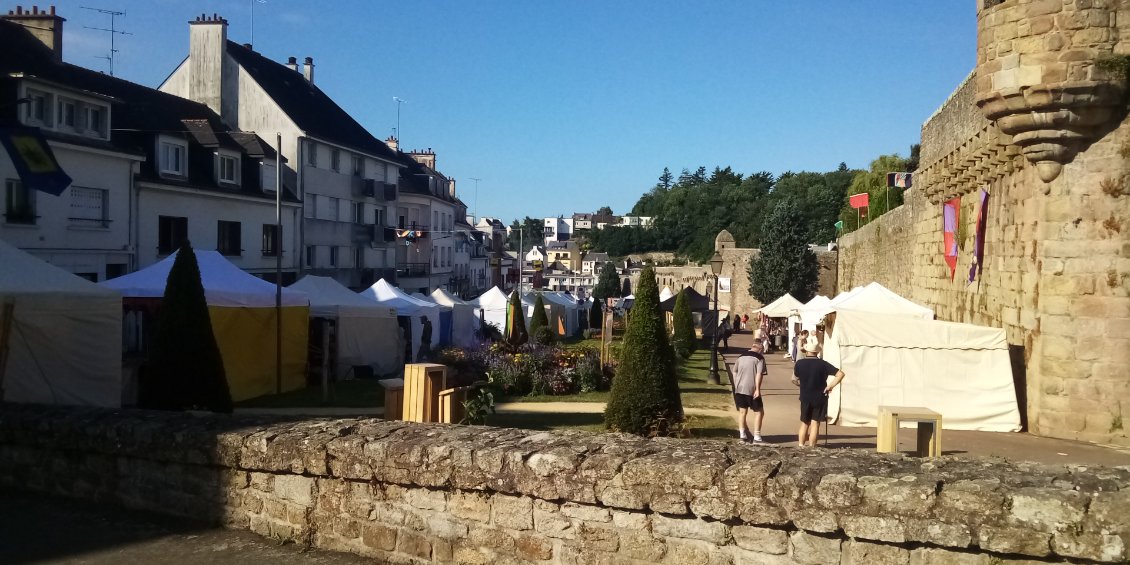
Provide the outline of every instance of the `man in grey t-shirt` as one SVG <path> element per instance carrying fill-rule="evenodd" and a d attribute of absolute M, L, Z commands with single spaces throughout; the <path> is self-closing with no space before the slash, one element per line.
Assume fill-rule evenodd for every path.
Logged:
<path fill-rule="evenodd" d="M 763 402 L 761 395 L 761 387 L 764 376 L 767 375 L 767 367 L 762 352 L 762 346 L 760 342 L 754 342 L 750 349 L 739 356 L 736 364 L 733 387 L 735 405 L 738 411 L 737 419 L 741 441 L 762 442 L 761 429 L 764 415 Z M 750 437 L 747 415 L 751 409 L 755 414 L 752 438 Z"/>

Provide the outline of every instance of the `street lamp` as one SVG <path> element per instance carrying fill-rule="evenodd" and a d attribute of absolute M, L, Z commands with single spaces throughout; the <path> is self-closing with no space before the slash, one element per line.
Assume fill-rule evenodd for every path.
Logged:
<path fill-rule="evenodd" d="M 709 384 L 720 384 L 720 380 L 717 362 L 717 351 L 719 326 L 718 293 L 718 282 L 723 264 L 723 259 L 719 252 L 715 252 L 710 261 L 710 267 L 714 277 L 714 326 L 712 329 L 712 338 L 711 359 L 708 378 Z"/>

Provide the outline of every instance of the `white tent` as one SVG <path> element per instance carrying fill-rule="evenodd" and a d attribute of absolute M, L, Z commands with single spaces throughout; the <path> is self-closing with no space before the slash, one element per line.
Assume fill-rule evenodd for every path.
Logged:
<path fill-rule="evenodd" d="M 0 241 L 0 304 L 10 300 L 14 304 L 8 342 L 9 354 L 5 368 L 0 366 L 0 398 L 12 402 L 120 407 L 122 402 L 122 300 L 119 292 L 103 288 Z"/>
<path fill-rule="evenodd" d="M 450 308 L 452 312 L 452 341 L 456 346 L 467 347 L 475 343 L 475 332 L 477 324 L 474 306 L 437 287 L 427 299 L 439 305 Z"/>
<path fill-rule="evenodd" d="M 419 316 L 425 316 L 430 321 L 432 328 L 432 347 L 438 346 L 441 328 L 440 313 L 441 307 L 435 303 L 415 298 L 405 293 L 400 289 L 388 283 L 384 279 L 380 279 L 370 287 L 360 292 L 360 295 L 395 310 L 398 316 L 410 318 L 411 322 L 411 338 L 413 359 L 417 354 L 420 346 L 423 326 Z"/>
<path fill-rule="evenodd" d="M 216 341 L 221 353 L 232 399 L 237 401 L 277 392 L 275 315 L 276 285 L 245 272 L 215 251 L 195 250 L 198 265 Z M 305 387 L 306 378 L 309 302 L 305 293 L 283 287 L 281 294 L 283 342 L 282 353 L 282 388 L 283 392 Z M 139 271 L 100 283 L 104 287 L 119 290 L 127 303 L 163 298 L 169 273 L 177 257 L 175 252 L 161 261 Z"/>
<path fill-rule="evenodd" d="M 831 301 L 831 306 L 838 312 L 846 310 L 908 316 L 928 320 L 934 319 L 934 310 L 920 305 L 897 294 L 875 281 L 863 287 L 858 287 L 849 292 L 841 294 Z"/>
<path fill-rule="evenodd" d="M 574 300 L 563 293 L 546 291 L 542 293 L 544 303 L 550 307 L 550 324 L 558 335 L 565 337 L 575 336 L 580 330 L 578 312 L 579 308 Z"/>
<path fill-rule="evenodd" d="M 337 321 L 337 353 L 335 374 L 342 377 L 348 374 L 352 366 L 370 365 L 379 374 L 395 373 L 400 369 L 403 352 L 395 310 L 362 297 L 329 277 L 306 275 L 288 288 L 306 293 L 309 298 L 312 317 L 331 318 Z"/>
<path fill-rule="evenodd" d="M 824 344 L 824 359 L 843 370 L 846 377 L 830 397 L 829 414 L 839 424 L 852 426 L 875 426 L 879 405 L 920 406 L 942 413 L 944 429 L 994 431 L 1019 431 L 1020 420 L 1004 329 L 844 310 L 837 313 L 836 321 Z"/>
<path fill-rule="evenodd" d="M 790 294 L 787 293 L 756 311 L 772 318 L 781 318 L 790 316 L 795 311 L 799 310 L 804 305 Z"/>
<path fill-rule="evenodd" d="M 509 299 L 507 295 L 496 286 L 495 286 L 475 299 L 468 302 L 473 308 L 473 312 L 476 320 L 481 319 L 490 324 L 494 325 L 500 331 L 505 331 L 506 323 L 506 312 L 508 307 Z"/>
<path fill-rule="evenodd" d="M 664 286 L 659 295 L 659 301 L 662 302 L 676 295 L 668 286 Z"/>

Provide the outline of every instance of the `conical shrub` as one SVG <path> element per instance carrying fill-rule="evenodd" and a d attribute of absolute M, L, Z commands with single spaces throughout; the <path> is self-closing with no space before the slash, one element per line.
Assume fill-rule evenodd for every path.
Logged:
<path fill-rule="evenodd" d="M 602 329 L 603 313 L 601 307 L 601 300 L 594 300 L 590 306 L 589 310 L 588 323 L 590 329 L 598 331 Z"/>
<path fill-rule="evenodd" d="M 506 329 L 506 340 L 511 346 L 515 347 L 524 344 L 528 341 L 528 334 L 526 329 L 523 310 L 521 300 L 518 291 L 514 291 L 511 296 L 508 315 L 507 319 L 508 325 Z"/>
<path fill-rule="evenodd" d="M 604 414 L 605 424 L 608 429 L 641 435 L 670 435 L 676 431 L 683 421 L 683 412 L 672 350 L 668 342 L 667 332 L 659 306 L 658 289 L 654 268 L 649 266 L 644 269 L 637 285 L 634 302 L 623 340 L 620 362 L 613 380 L 609 401 Z"/>
<path fill-rule="evenodd" d="M 536 344 L 547 345 L 553 343 L 555 337 L 549 323 L 548 317 L 545 311 L 545 307 L 542 295 L 539 291 L 536 297 L 534 307 L 534 312 L 532 316 L 529 330 L 529 334 Z"/>
<path fill-rule="evenodd" d="M 186 241 L 179 249 L 168 276 L 149 360 L 147 404 L 154 408 L 174 410 L 201 409 L 227 413 L 232 412 L 232 402 L 221 355 L 215 339 L 196 257 L 190 244 Z"/>
<path fill-rule="evenodd" d="M 685 289 L 677 295 L 673 312 L 673 345 L 676 353 L 684 359 L 689 358 L 694 352 L 696 348 L 696 339 L 693 318 Z"/>

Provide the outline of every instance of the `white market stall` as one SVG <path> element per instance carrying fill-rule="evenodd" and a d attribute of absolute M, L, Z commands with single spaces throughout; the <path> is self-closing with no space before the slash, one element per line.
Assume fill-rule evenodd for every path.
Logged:
<path fill-rule="evenodd" d="M 214 334 L 224 365 L 232 400 L 238 401 L 276 392 L 276 286 L 242 270 L 215 251 L 195 250 Z M 281 295 L 282 347 L 282 392 L 303 388 L 306 383 L 309 302 L 305 293 L 283 287 Z M 120 291 L 127 306 L 162 299 L 169 274 L 176 257 L 175 253 L 139 271 L 100 283 L 104 287 Z"/>
<path fill-rule="evenodd" d="M 933 310 L 900 296 L 877 282 L 873 282 L 863 287 L 858 287 L 852 290 L 841 294 L 831 301 L 831 306 L 837 312 L 848 310 L 914 317 L 925 320 L 933 320 L 935 315 Z"/>
<path fill-rule="evenodd" d="M 12 319 L 7 343 L 9 350 L 5 366 L 0 368 L 0 398 L 10 402 L 117 407 L 122 406 L 122 293 L 97 285 L 43 261 L 0 240 L 0 303 L 12 302 Z"/>
<path fill-rule="evenodd" d="M 664 286 L 659 295 L 659 301 L 662 302 L 676 295 L 668 286 Z"/>
<path fill-rule="evenodd" d="M 556 334 L 562 337 L 571 337 L 580 332 L 578 309 L 575 301 L 559 292 L 542 291 L 543 302 L 549 309 L 549 321 Z"/>
<path fill-rule="evenodd" d="M 440 313 L 441 307 L 435 303 L 414 298 L 381 278 L 370 287 L 358 293 L 364 298 L 375 301 L 396 311 L 398 317 L 403 318 L 402 326 L 407 325 L 410 329 L 410 343 L 412 348 L 410 358 L 414 359 L 420 348 L 423 326 L 420 317 L 424 316 L 430 321 L 432 328 L 432 334 L 431 345 L 433 349 L 439 344 L 440 326 Z"/>
<path fill-rule="evenodd" d="M 507 310 L 509 302 L 508 296 L 496 286 L 467 303 L 472 306 L 475 319 L 483 321 L 496 327 L 502 333 L 506 328 Z"/>
<path fill-rule="evenodd" d="M 341 378 L 349 374 L 352 366 L 371 366 L 377 374 L 389 374 L 399 371 L 402 363 L 403 348 L 400 343 L 399 328 L 395 310 L 366 299 L 329 277 L 306 275 L 288 288 L 306 293 L 310 301 L 310 317 L 327 318 L 336 320 L 336 342 L 335 374 Z"/>
<path fill-rule="evenodd" d="M 846 377 L 829 398 L 829 416 L 836 423 L 849 426 L 875 426 L 879 405 L 922 406 L 942 414 L 944 429 L 1010 432 L 1020 430 L 1020 417 L 1004 329 L 889 315 L 844 310 L 838 312 L 832 332 L 825 338 L 823 358 L 843 370 Z"/>
<path fill-rule="evenodd" d="M 427 299 L 441 306 L 451 308 L 451 341 L 455 346 L 468 347 L 475 343 L 476 317 L 473 306 L 442 289 L 436 288 Z"/>

